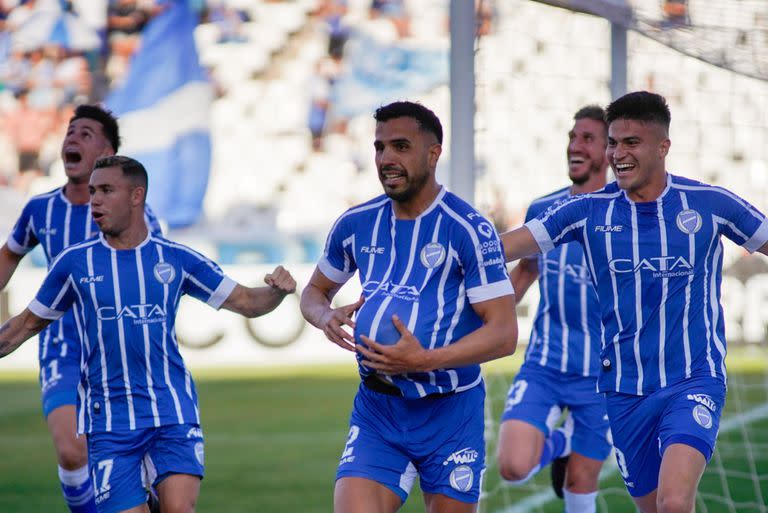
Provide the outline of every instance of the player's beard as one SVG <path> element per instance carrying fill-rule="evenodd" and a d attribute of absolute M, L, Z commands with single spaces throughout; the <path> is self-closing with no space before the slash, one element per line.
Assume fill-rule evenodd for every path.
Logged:
<path fill-rule="evenodd" d="M 588 169 L 588 172 L 580 175 L 574 175 L 569 173 L 569 177 L 574 185 L 580 186 L 586 183 L 593 176 L 600 172 L 600 168 L 598 164 L 594 162 L 591 162 Z"/>
<path fill-rule="evenodd" d="M 413 176 L 407 176 L 407 185 L 405 189 L 398 191 L 385 190 L 386 195 L 393 200 L 402 203 L 410 201 L 418 195 L 420 191 L 424 189 L 429 179 L 429 172 L 424 172 Z"/>

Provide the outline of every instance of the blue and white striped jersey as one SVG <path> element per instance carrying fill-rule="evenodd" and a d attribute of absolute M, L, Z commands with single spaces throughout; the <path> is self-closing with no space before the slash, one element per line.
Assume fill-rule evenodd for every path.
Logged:
<path fill-rule="evenodd" d="M 578 241 L 583 245 L 600 303 L 604 332 L 601 355 L 602 370 L 598 382 L 599 390 L 644 395 L 694 376 L 708 375 L 726 381 L 726 344 L 720 294 L 722 263 L 722 234 L 753 253 L 768 240 L 768 223 L 762 213 L 728 190 L 669 174 L 667 186 L 656 202 L 634 203 L 614 182 L 597 192 L 572 197 L 526 224 L 543 252 L 565 242 Z"/>
<path fill-rule="evenodd" d="M 577 242 L 557 246 L 552 250 L 537 256 L 540 298 L 525 358 L 529 362 L 570 374 L 597 377 L 599 373 L 599 357 L 602 335 L 599 304 L 582 248 Z M 570 187 L 566 187 L 536 200 L 530 205 L 526 214 L 526 223 L 553 205 L 570 197 Z"/>
<path fill-rule="evenodd" d="M 74 205 L 65 197 L 63 186 L 49 192 L 35 196 L 28 201 L 7 240 L 7 246 L 13 252 L 19 255 L 25 255 L 39 244 L 43 247 L 46 260 L 49 265 L 58 254 L 71 245 L 81 242 L 100 232 L 92 217 L 90 204 Z M 76 358 L 80 350 L 80 342 L 72 315 L 68 313 L 60 320 L 50 325 L 39 335 L 39 355 L 41 362 L 47 361 L 56 346 L 59 356 Z M 151 210 L 147 206 L 145 216 L 148 228 L 152 233 L 161 234 L 161 227 Z M 55 339 L 59 344 L 54 344 Z"/>
<path fill-rule="evenodd" d="M 395 219 L 391 200 L 383 195 L 347 211 L 337 220 L 330 233 L 318 267 L 325 276 L 337 283 L 345 283 L 357 269 L 365 300 L 356 317 L 355 339 L 360 344 L 360 334 L 365 334 L 375 341 L 386 344 L 394 344 L 400 337 L 390 318 L 396 313 L 425 348 L 431 349 L 449 345 L 481 326 L 483 322 L 470 305 L 514 293 L 506 272 L 500 239 L 492 224 L 461 199 L 443 188 L 429 208 L 414 220 Z M 394 376 L 390 379 L 407 397 L 416 398 L 432 393 L 446 393 L 468 389 L 482 383 L 479 364 L 465 367 Z M 373 371 L 361 365 L 358 369 L 363 379 Z"/>
<path fill-rule="evenodd" d="M 237 284 L 224 275 L 216 264 L 187 247 L 152 234 L 135 249 L 112 249 L 101 235 L 66 249 L 57 257 L 29 309 L 41 318 L 57 319 L 72 307 L 76 326 L 83 342 L 81 380 L 78 390 L 78 432 L 125 431 L 171 424 L 199 423 L 196 390 L 179 352 L 175 332 L 175 317 L 182 294 L 188 294 L 218 309 Z"/>

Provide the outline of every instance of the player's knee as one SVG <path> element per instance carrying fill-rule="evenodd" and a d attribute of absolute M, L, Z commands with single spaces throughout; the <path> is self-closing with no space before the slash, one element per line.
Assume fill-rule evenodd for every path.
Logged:
<path fill-rule="evenodd" d="M 189 497 L 174 496 L 176 497 L 169 497 L 161 498 L 161 511 L 164 513 L 194 513 L 195 509 L 195 500 Z"/>
<path fill-rule="evenodd" d="M 693 511 L 694 503 L 694 497 L 681 493 L 673 493 L 659 493 L 657 500 L 657 507 L 658 513 L 690 513 Z"/>
<path fill-rule="evenodd" d="M 529 479 L 536 462 L 528 461 L 527 459 L 508 454 L 499 454 L 498 459 L 498 465 L 501 477 L 508 482 L 522 484 Z"/>
<path fill-rule="evenodd" d="M 66 470 L 76 470 L 81 468 L 88 463 L 87 449 L 80 444 L 67 442 L 56 443 L 57 460 L 60 466 Z"/>

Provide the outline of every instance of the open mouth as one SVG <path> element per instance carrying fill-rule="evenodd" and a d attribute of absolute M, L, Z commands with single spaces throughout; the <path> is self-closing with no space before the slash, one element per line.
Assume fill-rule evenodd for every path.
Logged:
<path fill-rule="evenodd" d="M 75 150 L 66 150 L 64 154 L 64 160 L 65 164 L 79 164 L 82 160 L 82 156 L 79 151 Z"/>
<path fill-rule="evenodd" d="M 405 183 L 406 179 L 406 176 L 403 172 L 395 170 L 386 170 L 381 173 L 382 181 L 384 185 L 392 187 Z"/>
<path fill-rule="evenodd" d="M 104 216 L 104 214 L 100 212 L 98 212 L 92 211 L 92 216 L 94 220 L 98 223 Z"/>
<path fill-rule="evenodd" d="M 635 168 L 635 164 L 631 163 L 618 163 L 614 165 L 615 173 L 619 176 L 623 175 L 628 174 Z"/>

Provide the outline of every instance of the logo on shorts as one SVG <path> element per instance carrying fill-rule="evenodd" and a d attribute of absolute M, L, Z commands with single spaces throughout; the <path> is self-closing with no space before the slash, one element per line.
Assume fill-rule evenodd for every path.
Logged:
<path fill-rule="evenodd" d="M 717 410 L 716 405 L 713 399 L 709 395 L 705 394 L 688 394 L 687 399 L 698 403 L 705 406 L 714 413 Z"/>
<path fill-rule="evenodd" d="M 692 410 L 694 420 L 701 426 L 706 429 L 710 429 L 712 427 L 713 423 L 712 413 L 704 406 L 698 403 Z"/>
<path fill-rule="evenodd" d="M 194 449 L 195 455 L 200 465 L 204 465 L 204 446 L 203 442 L 197 442 L 194 447 Z"/>
<path fill-rule="evenodd" d="M 165 262 L 158 262 L 154 267 L 154 275 L 157 281 L 163 284 L 169 284 L 174 280 L 175 276 L 175 269 L 169 263 Z"/>
<path fill-rule="evenodd" d="M 420 259 L 422 264 L 429 269 L 436 268 L 444 262 L 446 255 L 446 250 L 444 246 L 437 242 L 431 242 L 423 247 L 420 253 Z"/>
<path fill-rule="evenodd" d="M 201 428 L 199 427 L 191 427 L 187 433 L 186 437 L 189 438 L 203 438 L 203 432 Z"/>
<path fill-rule="evenodd" d="M 443 465 L 447 465 L 452 462 L 457 465 L 460 465 L 474 462 L 477 460 L 479 453 L 475 450 L 470 447 L 467 447 L 462 449 L 451 454 L 443 463 Z"/>
<path fill-rule="evenodd" d="M 682 211 L 677 215 L 676 220 L 677 227 L 685 234 L 693 234 L 699 231 L 702 225 L 702 219 L 700 214 L 694 210 L 688 209 Z"/>
<path fill-rule="evenodd" d="M 474 476 L 473 470 L 468 465 L 462 465 L 455 468 L 450 475 L 450 483 L 451 487 L 460 492 L 468 492 L 472 487 Z"/>

